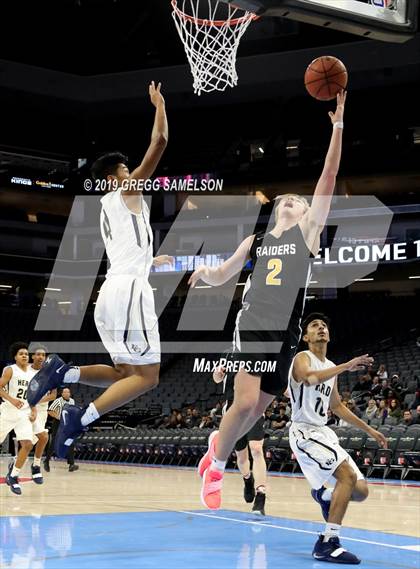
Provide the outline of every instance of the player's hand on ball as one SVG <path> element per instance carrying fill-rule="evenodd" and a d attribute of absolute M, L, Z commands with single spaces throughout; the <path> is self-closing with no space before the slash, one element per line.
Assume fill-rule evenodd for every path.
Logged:
<path fill-rule="evenodd" d="M 161 83 L 158 83 L 157 87 L 156 88 L 155 83 L 153 80 L 149 86 L 149 93 L 152 104 L 157 108 L 160 104 L 164 104 L 165 102 L 164 98 L 161 93 Z"/>
<path fill-rule="evenodd" d="M 198 281 L 204 277 L 208 276 L 209 272 L 208 267 L 204 265 L 202 265 L 195 270 L 191 276 L 188 282 L 192 289 L 193 288 L 195 287 Z"/>
<path fill-rule="evenodd" d="M 336 122 L 343 122 L 345 104 L 346 100 L 347 92 L 343 90 L 337 94 L 337 107 L 335 113 L 334 113 L 330 111 L 329 114 L 332 124 Z"/>
<path fill-rule="evenodd" d="M 175 258 L 171 256 L 167 255 L 162 255 L 155 257 L 153 260 L 153 266 L 158 267 L 163 265 L 166 264 L 174 265 L 175 261 Z"/>
<path fill-rule="evenodd" d="M 382 448 L 387 449 L 388 447 L 388 442 L 386 438 L 381 432 L 377 431 L 373 428 L 370 434 L 378 443 L 378 445 Z"/>
<path fill-rule="evenodd" d="M 23 407 L 24 403 L 24 402 L 19 399 L 15 398 L 11 401 L 11 402 L 13 406 L 14 406 L 18 409 L 21 409 Z"/>
<path fill-rule="evenodd" d="M 364 369 L 364 367 L 371 365 L 373 363 L 374 359 L 367 354 L 364 355 L 360 356 L 359 356 L 349 361 L 349 364 L 348 371 L 358 371 Z"/>

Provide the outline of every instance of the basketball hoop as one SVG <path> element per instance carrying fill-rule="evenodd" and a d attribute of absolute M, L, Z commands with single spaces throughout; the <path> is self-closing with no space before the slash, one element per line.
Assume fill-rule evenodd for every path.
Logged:
<path fill-rule="evenodd" d="M 233 87 L 237 85 L 238 77 L 236 70 L 236 55 L 240 40 L 251 22 L 259 17 L 254 14 L 223 3 L 218 0 L 171 0 L 173 10 L 172 15 L 185 50 L 194 80 L 193 85 L 195 93 L 199 95 L 203 92 L 224 91 L 227 86 Z M 177 5 L 182 2 L 182 9 Z"/>

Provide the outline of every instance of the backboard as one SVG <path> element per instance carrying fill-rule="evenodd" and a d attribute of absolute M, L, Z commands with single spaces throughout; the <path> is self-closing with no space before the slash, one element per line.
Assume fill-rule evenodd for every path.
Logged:
<path fill-rule="evenodd" d="M 404 42 L 412 38 L 417 29 L 417 24 L 419 4 L 418 0 L 223 0 L 221 1 L 255 13 L 259 15 L 281 17 L 296 20 L 315 25 L 336 29 L 369 38 L 393 42 Z"/>

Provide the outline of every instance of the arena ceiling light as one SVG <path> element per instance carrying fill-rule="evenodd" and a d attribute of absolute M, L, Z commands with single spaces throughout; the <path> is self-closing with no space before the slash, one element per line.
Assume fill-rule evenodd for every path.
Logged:
<path fill-rule="evenodd" d="M 355 282 L 367 282 L 374 281 L 374 278 L 363 278 L 359 279 L 356 279 Z"/>
<path fill-rule="evenodd" d="M 420 275 L 413 275 L 411 276 L 407 277 L 410 279 L 420 279 Z"/>
<path fill-rule="evenodd" d="M 13 288 L 13 286 L 11 285 L 0 285 L 0 288 L 9 289 Z"/>
<path fill-rule="evenodd" d="M 61 288 L 57 288 L 45 287 L 45 289 L 43 290 L 57 292 L 61 292 L 62 290 Z"/>

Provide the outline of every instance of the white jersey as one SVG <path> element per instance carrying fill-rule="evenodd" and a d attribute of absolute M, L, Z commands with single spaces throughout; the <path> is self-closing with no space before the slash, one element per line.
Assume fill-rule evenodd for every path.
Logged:
<path fill-rule="evenodd" d="M 12 376 L 5 388 L 11 397 L 19 399 L 23 401 L 25 405 L 20 409 L 28 408 L 29 406 L 27 402 L 27 391 L 29 382 L 36 372 L 29 365 L 26 371 L 24 371 L 16 364 L 6 366 L 12 368 Z M 9 401 L 4 401 L 5 408 L 10 408 L 16 409 Z"/>
<path fill-rule="evenodd" d="M 129 210 L 121 195 L 122 189 L 109 192 L 101 198 L 102 208 L 100 216 L 100 224 L 101 232 L 110 264 L 107 277 L 119 275 L 130 275 L 148 278 L 153 259 L 153 236 L 150 224 L 150 212 L 144 198 L 141 199 L 142 205 L 142 210 L 140 214 L 136 214 Z"/>
<path fill-rule="evenodd" d="M 326 425 L 328 418 L 327 414 L 330 404 L 330 399 L 336 376 L 322 383 L 308 387 L 301 382 L 296 382 L 292 376 L 293 370 L 293 363 L 289 373 L 289 387 L 292 409 L 292 422 L 303 423 L 316 426 L 321 426 Z M 311 361 L 311 369 L 316 370 L 323 370 L 336 366 L 333 362 L 327 359 L 324 361 L 319 360 L 313 353 L 308 350 L 303 352 L 308 355 Z"/>

